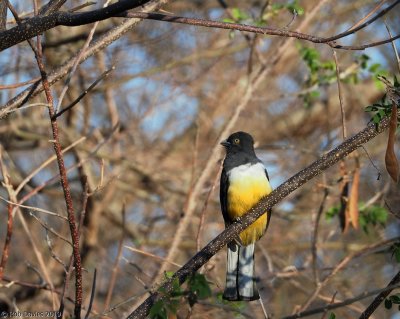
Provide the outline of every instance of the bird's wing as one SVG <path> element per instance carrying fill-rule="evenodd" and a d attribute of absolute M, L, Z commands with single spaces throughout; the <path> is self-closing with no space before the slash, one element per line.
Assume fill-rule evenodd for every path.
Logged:
<path fill-rule="evenodd" d="M 270 180 L 269 177 L 267 170 L 265 168 L 265 173 L 268 180 L 269 181 Z"/>
<path fill-rule="evenodd" d="M 268 228 L 270 220 L 272 210 L 269 210 L 267 213 L 267 218 L 266 229 Z M 267 171 L 265 168 L 265 173 L 268 181 L 269 183 L 269 176 Z"/>
<path fill-rule="evenodd" d="M 229 179 L 225 169 L 223 169 L 221 174 L 220 185 L 220 201 L 222 213 L 225 223 L 226 226 L 230 224 L 231 221 L 230 221 L 227 210 L 227 199 L 228 197 Z"/>

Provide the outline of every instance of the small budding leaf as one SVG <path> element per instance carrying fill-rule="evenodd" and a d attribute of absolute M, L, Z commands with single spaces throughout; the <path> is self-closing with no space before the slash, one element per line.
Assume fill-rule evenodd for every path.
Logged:
<path fill-rule="evenodd" d="M 149 312 L 149 317 L 152 319 L 167 319 L 168 317 L 164 302 L 161 300 L 159 300 L 155 303 L 154 303 Z"/>
<path fill-rule="evenodd" d="M 385 299 L 385 303 L 383 304 L 385 304 L 385 308 L 387 309 L 391 309 L 392 307 L 392 303 L 389 299 Z"/>

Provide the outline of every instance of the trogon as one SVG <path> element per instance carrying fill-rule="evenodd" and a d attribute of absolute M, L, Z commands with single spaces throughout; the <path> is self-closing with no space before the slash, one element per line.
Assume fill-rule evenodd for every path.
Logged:
<path fill-rule="evenodd" d="M 245 132 L 236 132 L 229 136 L 229 138 L 221 143 L 226 148 L 226 156 L 223 165 L 220 182 L 220 198 L 221 208 L 226 227 L 249 211 L 261 198 L 267 196 L 272 190 L 269 181 L 268 174 L 260 159 L 256 156 L 254 148 L 254 141 L 251 135 Z M 255 243 L 265 232 L 269 223 L 271 213 L 270 211 L 260 217 L 251 225 L 240 233 L 235 240 L 228 244 L 226 278 L 226 285 L 223 296 L 225 300 L 235 301 L 244 300 L 249 301 L 259 299 L 259 294 L 256 285 L 254 256 L 255 248 Z"/>

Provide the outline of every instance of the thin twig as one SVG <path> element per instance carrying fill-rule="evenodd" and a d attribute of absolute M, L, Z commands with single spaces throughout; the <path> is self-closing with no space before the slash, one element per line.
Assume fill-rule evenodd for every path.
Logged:
<path fill-rule="evenodd" d="M 347 30 L 348 31 L 354 30 L 356 28 L 362 24 L 378 10 L 387 0 L 381 0 L 381 2 L 376 5 L 372 10 L 356 23 Z"/>
<path fill-rule="evenodd" d="M 263 314 L 265 319 L 269 319 L 269 317 L 267 311 L 265 307 L 262 299 L 260 295 L 260 297 L 259 301 Z"/>
<path fill-rule="evenodd" d="M 55 107 L 55 115 L 59 112 L 63 99 L 69 87 L 69 84 L 73 75 L 75 72 L 81 60 L 89 46 L 93 38 L 94 33 L 100 21 L 96 21 L 91 29 L 87 38 L 82 48 L 76 56 L 72 67 L 68 75 L 63 88 L 59 96 L 58 102 L 56 106 Z M 107 0 L 105 4 L 104 3 L 103 8 L 106 8 L 111 0 Z"/>
<path fill-rule="evenodd" d="M 337 296 L 337 292 L 336 290 L 332 297 L 330 301 L 330 304 L 333 304 L 335 300 L 336 294 Z M 325 319 L 327 315 L 328 311 L 327 309 L 323 314 L 321 318 L 321 319 Z"/>
<path fill-rule="evenodd" d="M 2 280 L 9 255 L 9 249 L 11 241 L 12 236 L 13 224 L 13 215 L 12 213 L 13 209 L 13 205 L 10 203 L 8 203 L 7 208 L 7 231 L 5 240 L 0 264 L 0 281 Z M 10 199 L 15 198 L 15 193 L 12 186 L 7 168 L 3 161 L 3 156 L 2 152 L 3 148 L 0 144 L 0 168 L 2 173 L 3 179 L 3 185 L 6 189 L 8 193 Z"/>
<path fill-rule="evenodd" d="M 53 155 L 45 161 L 38 167 L 35 169 L 27 176 L 25 178 L 18 186 L 15 191 L 18 196 L 19 193 L 28 182 L 43 169 L 47 166 L 52 162 L 57 159 L 57 155 Z M 82 137 L 77 140 L 62 150 L 62 154 L 63 154 L 77 145 L 86 140 L 86 137 Z M 27 207 L 26 207 L 24 208 L 29 208 Z"/>
<path fill-rule="evenodd" d="M 397 66 L 400 73 L 400 60 L 398 52 L 396 46 L 394 42 L 391 42 L 392 47 L 395 55 L 396 56 Z M 394 38 L 393 37 L 391 33 L 390 29 L 386 21 L 384 21 L 385 26 L 390 37 L 390 38 Z"/>
<path fill-rule="evenodd" d="M 222 160 L 218 171 L 210 188 L 203 206 L 202 210 L 200 214 L 200 220 L 197 234 L 196 239 L 196 247 L 197 251 L 200 251 L 201 245 L 201 236 L 204 224 L 205 219 L 205 215 L 208 205 L 208 204 L 215 189 L 219 180 L 223 165 L 222 164 Z"/>
<path fill-rule="evenodd" d="M 161 262 L 170 264 L 177 267 L 181 267 L 183 266 L 172 261 L 167 259 L 142 250 L 137 249 L 133 247 L 128 246 L 124 246 L 124 248 L 126 248 L 130 250 L 141 254 L 155 259 Z"/>
<path fill-rule="evenodd" d="M 50 232 L 54 235 L 62 240 L 72 247 L 72 243 L 66 238 L 65 238 L 61 235 L 58 233 L 51 227 L 45 222 L 43 221 L 32 213 L 30 213 L 31 218 L 32 217 L 39 222 L 39 224 L 47 231 L 45 232 Z"/>
<path fill-rule="evenodd" d="M 56 255 L 53 249 L 53 246 L 50 238 L 48 232 L 47 228 L 46 230 L 46 242 L 49 249 L 51 255 L 53 259 L 55 259 L 63 268 L 65 273 L 66 271 L 67 273 L 67 267 L 65 263 Z M 70 242 L 69 244 L 72 246 Z"/>
<path fill-rule="evenodd" d="M 320 218 L 324 210 L 326 200 L 329 194 L 329 189 L 325 186 L 323 190 L 324 191 L 322 200 L 321 201 L 317 214 L 314 225 L 314 230 L 311 242 L 312 259 L 312 263 L 314 278 L 315 283 L 318 284 L 319 282 L 319 278 L 317 264 L 317 256 L 318 258 L 317 249 L 318 234 L 319 224 Z"/>
<path fill-rule="evenodd" d="M 115 66 L 112 66 L 112 67 L 101 74 L 94 82 L 77 97 L 74 101 L 54 115 L 54 119 L 58 118 L 60 116 L 67 111 L 73 108 L 76 104 L 80 102 L 80 100 L 88 94 L 92 89 L 96 87 L 98 83 L 100 83 L 103 79 L 109 75 L 109 73 L 115 69 Z"/>
<path fill-rule="evenodd" d="M 116 281 L 118 273 L 118 268 L 121 256 L 122 256 L 122 252 L 123 242 L 125 238 L 126 233 L 125 229 L 127 228 L 125 227 L 126 217 L 125 204 L 123 204 L 122 211 L 122 232 L 121 237 L 119 241 L 117 255 L 114 262 L 111 276 L 107 293 L 106 298 L 104 304 L 104 311 L 109 308 Z"/>
<path fill-rule="evenodd" d="M 0 90 L 9 90 L 17 88 L 24 86 L 40 81 L 40 77 L 38 77 L 31 80 L 25 81 L 23 82 L 6 85 L 0 85 Z"/>
<path fill-rule="evenodd" d="M 92 284 L 90 299 L 88 308 L 84 319 L 88 319 L 91 311 L 94 299 L 96 287 L 97 270 L 95 267 L 94 272 Z"/>
<path fill-rule="evenodd" d="M 342 130 L 343 140 L 347 139 L 346 119 L 345 110 L 344 108 L 343 95 L 340 82 L 340 73 L 338 61 L 336 52 L 337 51 L 333 50 L 333 55 L 335 63 L 336 69 L 336 76 L 337 80 L 338 92 L 340 106 L 341 114 L 342 126 Z"/>

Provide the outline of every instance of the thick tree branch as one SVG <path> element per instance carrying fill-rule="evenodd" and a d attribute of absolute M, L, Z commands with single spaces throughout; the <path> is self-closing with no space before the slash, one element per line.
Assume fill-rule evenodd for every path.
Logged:
<path fill-rule="evenodd" d="M 78 13 L 60 12 L 54 12 L 45 16 L 36 16 L 29 19 L 12 29 L 0 32 L 0 51 L 2 51 L 24 41 L 40 34 L 57 26 L 76 26 L 88 24 L 107 19 L 127 10 L 136 8 L 150 1 L 151 0 L 121 0 L 107 7 L 91 11 Z"/>
<path fill-rule="evenodd" d="M 4 50 L 27 39 L 31 38 L 57 26 L 74 26 L 83 25 L 106 19 L 112 17 L 121 17 L 147 19 L 178 23 L 208 27 L 244 31 L 266 35 L 272 35 L 290 37 L 305 40 L 316 43 L 325 43 L 334 48 L 350 50 L 361 50 L 372 45 L 369 44 L 355 47 L 349 46 L 343 46 L 334 42 L 337 40 L 347 36 L 353 34 L 369 25 L 379 18 L 383 16 L 400 3 L 400 0 L 395 1 L 387 7 L 365 22 L 354 28 L 339 34 L 329 37 L 319 37 L 285 29 L 280 29 L 268 27 L 260 27 L 234 23 L 229 23 L 200 19 L 172 16 L 155 13 L 131 12 L 126 11 L 137 7 L 149 1 L 150 0 L 137 0 L 133 1 L 125 0 L 120 1 L 106 8 L 80 13 L 58 12 L 54 12 L 46 16 L 39 16 L 31 18 L 22 24 L 9 30 L 0 32 L 0 51 Z M 375 45 L 391 42 L 400 37 L 400 34 L 392 38 L 378 42 Z"/>
<path fill-rule="evenodd" d="M 346 46 L 336 43 L 335 40 L 345 37 L 356 32 L 370 24 L 378 18 L 383 15 L 382 12 L 387 13 L 389 7 L 384 10 L 369 20 L 357 27 L 351 30 L 328 38 L 315 36 L 299 32 L 268 27 L 260 27 L 235 23 L 229 23 L 202 19 L 181 17 L 155 13 L 131 12 L 124 12 L 116 16 L 130 18 L 136 18 L 176 23 L 199 26 L 212 28 L 216 28 L 241 31 L 255 33 L 265 35 L 269 35 L 285 37 L 290 37 L 315 43 L 326 44 L 334 48 L 344 50 L 363 50 L 367 48 L 381 45 L 392 42 L 399 38 L 400 38 L 400 34 L 388 39 L 356 46 Z M 397 0 L 390 8 L 399 3 L 400 0 Z"/>
<path fill-rule="evenodd" d="M 269 27 L 261 27 L 235 23 L 230 23 L 194 18 L 190 18 L 168 15 L 157 13 L 129 12 L 123 12 L 117 15 L 120 17 L 145 19 L 176 23 L 199 26 L 232 30 L 242 31 L 266 35 L 270 35 L 287 37 L 291 37 L 316 43 L 324 43 L 329 45 L 334 48 L 350 50 L 362 50 L 367 47 L 371 47 L 371 43 L 364 46 L 358 46 L 353 48 L 352 46 L 343 46 L 334 42 L 337 40 L 353 34 L 369 25 L 387 13 L 400 3 L 400 0 L 396 0 L 396 1 L 363 23 L 354 28 L 330 37 L 323 37 L 315 36 L 299 32 Z M 375 46 L 385 43 L 391 42 L 400 37 L 399 35 L 386 40 L 380 41 L 375 43 Z"/>
<path fill-rule="evenodd" d="M 388 127 L 388 118 L 384 117 L 377 129 L 375 124 L 371 123 L 362 131 L 345 141 L 333 150 L 322 156 L 316 161 L 283 183 L 268 196 L 264 198 L 249 211 L 246 215 L 226 229 L 186 263 L 183 267 L 178 270 L 171 279 L 166 281 L 162 286 L 163 290 L 167 292 L 172 291 L 172 284 L 177 278 L 181 285 L 190 274 L 195 272 L 209 260 L 214 255 L 228 243 L 232 241 L 239 233 L 259 218 L 264 212 L 268 211 L 276 204 L 295 190 L 328 168 L 335 164 L 362 145 L 369 141 L 382 132 Z M 136 318 L 145 318 L 148 314 L 152 305 L 158 300 L 164 298 L 160 293 L 156 292 L 149 297 L 134 311 L 128 317 L 129 319 Z"/>
<path fill-rule="evenodd" d="M 66 1 L 67 0 L 51 0 L 39 10 L 39 15 L 45 15 L 50 14 L 57 11 Z"/>
<path fill-rule="evenodd" d="M 7 4 L 6 0 L 0 0 L 0 31 L 6 30 L 7 10 Z"/>

